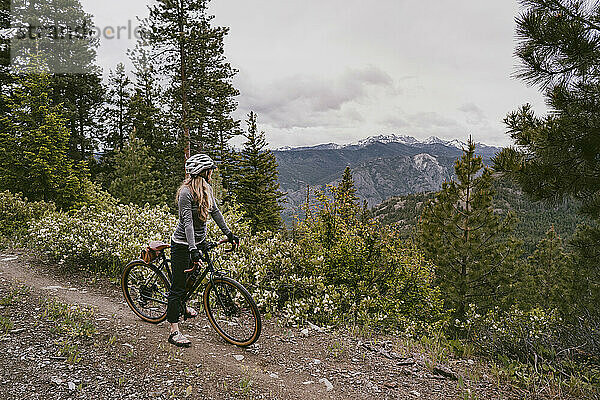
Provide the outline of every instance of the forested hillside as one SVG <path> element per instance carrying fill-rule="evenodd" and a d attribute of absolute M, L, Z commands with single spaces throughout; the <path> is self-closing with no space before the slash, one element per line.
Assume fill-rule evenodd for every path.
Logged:
<path fill-rule="evenodd" d="M 590 219 L 578 213 L 579 203 L 574 200 L 566 200 L 551 204 L 531 199 L 519 189 L 517 185 L 505 177 L 495 181 L 493 187 L 495 192 L 494 199 L 494 207 L 496 212 L 501 213 L 512 211 L 516 214 L 518 221 L 515 228 L 515 235 L 524 242 L 524 249 L 526 254 L 531 254 L 539 240 L 545 236 L 547 230 L 553 226 L 557 233 L 564 239 L 571 237 L 579 224 L 590 223 Z M 416 226 L 426 203 L 435 199 L 435 192 L 426 192 L 393 197 L 370 209 L 375 220 L 384 225 L 392 225 L 407 238 L 412 237 Z"/>

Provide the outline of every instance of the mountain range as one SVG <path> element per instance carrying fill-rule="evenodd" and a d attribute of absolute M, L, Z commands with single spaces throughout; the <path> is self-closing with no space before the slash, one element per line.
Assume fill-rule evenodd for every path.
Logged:
<path fill-rule="evenodd" d="M 358 196 L 362 201 L 366 200 L 369 207 L 376 206 L 391 197 L 415 193 L 435 191 L 439 190 L 443 182 L 454 177 L 454 163 L 461 154 L 466 144 L 457 140 L 447 141 L 435 137 L 431 137 L 421 141 L 409 136 L 389 135 L 379 135 L 345 145 L 330 143 L 313 146 L 280 148 L 273 151 L 279 166 L 279 181 L 282 191 L 287 192 L 284 218 L 288 221 L 297 213 L 301 204 L 306 200 L 307 188 L 315 189 L 324 187 L 329 184 L 336 184 L 347 166 L 351 168 Z M 476 143 L 476 152 L 487 162 L 502 148 Z"/>

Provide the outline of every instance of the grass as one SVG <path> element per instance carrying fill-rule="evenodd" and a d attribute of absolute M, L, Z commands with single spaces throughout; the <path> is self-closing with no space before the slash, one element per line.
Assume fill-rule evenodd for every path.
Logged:
<path fill-rule="evenodd" d="M 4 306 L 8 306 L 16 304 L 18 302 L 30 294 L 31 289 L 26 286 L 21 286 L 12 290 L 6 295 L 0 298 L 0 305 Z"/>
<path fill-rule="evenodd" d="M 97 332 L 93 322 L 93 309 L 73 305 L 72 306 L 53 300 L 48 300 L 44 305 L 42 314 L 43 318 L 50 319 L 56 323 L 52 329 L 55 334 L 65 334 L 70 337 L 90 337 Z"/>
<path fill-rule="evenodd" d="M 332 357 L 336 359 L 342 356 L 347 352 L 346 345 L 340 340 L 335 340 L 334 342 L 329 345 L 328 350 Z"/>
<path fill-rule="evenodd" d="M 59 352 L 60 357 L 66 357 L 68 364 L 78 364 L 81 360 L 80 352 L 77 344 L 68 342 L 67 340 L 64 340 L 58 344 L 62 347 L 60 347 Z"/>
<path fill-rule="evenodd" d="M 0 316 L 0 330 L 2 333 L 6 333 L 12 329 L 13 329 L 14 325 L 14 324 L 10 319 L 9 317 L 4 316 Z"/>
<path fill-rule="evenodd" d="M 251 392 L 253 384 L 253 380 L 251 379 L 251 375 L 250 371 L 248 367 L 243 366 L 241 370 L 242 376 L 239 382 L 240 392 L 242 395 L 247 396 L 251 394 Z"/>

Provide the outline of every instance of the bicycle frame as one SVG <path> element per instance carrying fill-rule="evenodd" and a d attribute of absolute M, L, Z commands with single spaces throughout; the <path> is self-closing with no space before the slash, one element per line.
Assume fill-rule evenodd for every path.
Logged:
<path fill-rule="evenodd" d="M 224 275 L 216 270 L 215 270 L 213 261 L 208 252 L 204 252 L 204 258 L 202 261 L 206 263 L 206 267 L 196 278 L 192 285 L 187 289 L 184 297 L 181 301 L 185 304 L 190 298 L 198 289 L 203 281 L 210 273 L 209 279 L 213 284 L 213 279 L 215 275 Z M 165 270 L 169 282 L 172 282 L 172 270 L 171 259 L 167 259 L 163 251 L 161 254 L 161 262 L 157 267 L 161 270 Z"/>

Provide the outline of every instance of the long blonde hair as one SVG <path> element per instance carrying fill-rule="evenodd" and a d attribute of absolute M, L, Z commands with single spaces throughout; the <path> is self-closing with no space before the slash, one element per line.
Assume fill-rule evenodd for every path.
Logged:
<path fill-rule="evenodd" d="M 183 188 L 188 187 L 192 194 L 193 198 L 198 204 L 198 214 L 201 221 L 207 221 L 209 211 L 212 205 L 212 201 L 213 195 L 211 186 L 208 183 L 208 175 L 211 170 L 206 170 L 201 173 L 193 176 L 189 175 L 185 178 L 178 190 L 176 196 L 176 203 L 178 204 L 180 193 Z"/>

